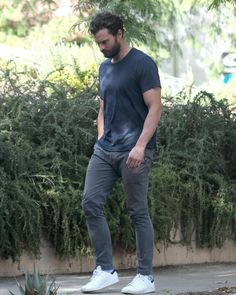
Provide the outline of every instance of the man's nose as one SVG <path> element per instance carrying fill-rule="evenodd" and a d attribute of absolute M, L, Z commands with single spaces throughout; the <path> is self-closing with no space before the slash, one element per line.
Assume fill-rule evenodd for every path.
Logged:
<path fill-rule="evenodd" d="M 101 52 L 105 49 L 105 45 L 101 44 L 99 44 L 99 48 Z"/>

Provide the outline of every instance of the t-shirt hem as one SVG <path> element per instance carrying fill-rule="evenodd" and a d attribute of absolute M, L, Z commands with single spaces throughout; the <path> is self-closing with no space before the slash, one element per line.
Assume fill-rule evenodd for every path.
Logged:
<path fill-rule="evenodd" d="M 99 141 L 98 141 L 95 143 L 103 149 L 110 152 L 127 152 L 131 151 L 131 149 L 135 146 L 133 145 L 125 147 L 119 147 L 115 146 L 107 145 Z M 156 149 L 156 145 L 154 146 L 147 145 L 146 149 L 154 150 Z"/>
<path fill-rule="evenodd" d="M 156 88 L 161 88 L 161 85 L 159 84 L 154 84 L 149 86 L 148 86 L 143 89 L 142 88 L 142 93 L 143 93 L 149 90 Z"/>

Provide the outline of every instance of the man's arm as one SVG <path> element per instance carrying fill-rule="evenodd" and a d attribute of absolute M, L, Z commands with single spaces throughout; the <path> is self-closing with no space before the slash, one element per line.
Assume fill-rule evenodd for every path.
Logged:
<path fill-rule="evenodd" d="M 161 116 L 161 88 L 157 87 L 147 91 L 143 94 L 144 98 L 144 100 L 148 108 L 148 114 L 145 120 L 142 132 L 136 144 L 132 150 L 130 151 L 129 156 L 127 160 L 127 164 L 129 168 L 133 168 L 137 167 L 141 164 L 144 159 L 144 152 L 147 145 L 149 141 L 153 135 L 156 129 Z"/>
<path fill-rule="evenodd" d="M 102 136 L 104 132 L 104 103 L 102 99 L 100 99 L 100 106 L 98 114 L 97 123 L 98 134 L 98 138 L 99 140 Z"/>

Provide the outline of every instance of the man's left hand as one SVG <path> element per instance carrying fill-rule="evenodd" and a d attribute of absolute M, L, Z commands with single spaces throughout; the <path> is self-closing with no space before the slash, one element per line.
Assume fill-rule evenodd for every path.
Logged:
<path fill-rule="evenodd" d="M 144 160 L 144 148 L 139 146 L 135 146 L 130 152 L 126 163 L 129 169 L 130 168 L 134 168 L 139 167 Z"/>

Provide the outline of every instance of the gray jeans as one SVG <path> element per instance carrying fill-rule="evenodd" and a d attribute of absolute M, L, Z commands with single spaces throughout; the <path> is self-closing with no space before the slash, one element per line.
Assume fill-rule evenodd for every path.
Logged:
<path fill-rule="evenodd" d="M 136 241 L 136 246 L 138 261 L 138 267 L 137 272 L 144 275 L 150 275 L 152 272 L 153 248 L 153 227 L 149 216 L 148 209 L 147 195 L 148 189 L 148 176 L 153 157 L 153 150 L 145 149 L 145 161 L 137 168 L 128 168 L 126 162 L 129 152 L 109 152 L 104 150 L 96 144 L 94 148 L 94 152 L 90 160 L 87 170 L 84 193 L 82 204 L 86 219 L 89 233 L 96 259 L 96 266 L 100 265 L 105 270 L 113 269 L 112 256 L 112 245 L 110 233 L 104 214 L 103 209 L 108 196 L 111 191 L 114 184 L 118 178 L 122 179 L 126 196 L 127 208 L 135 229 Z"/>

